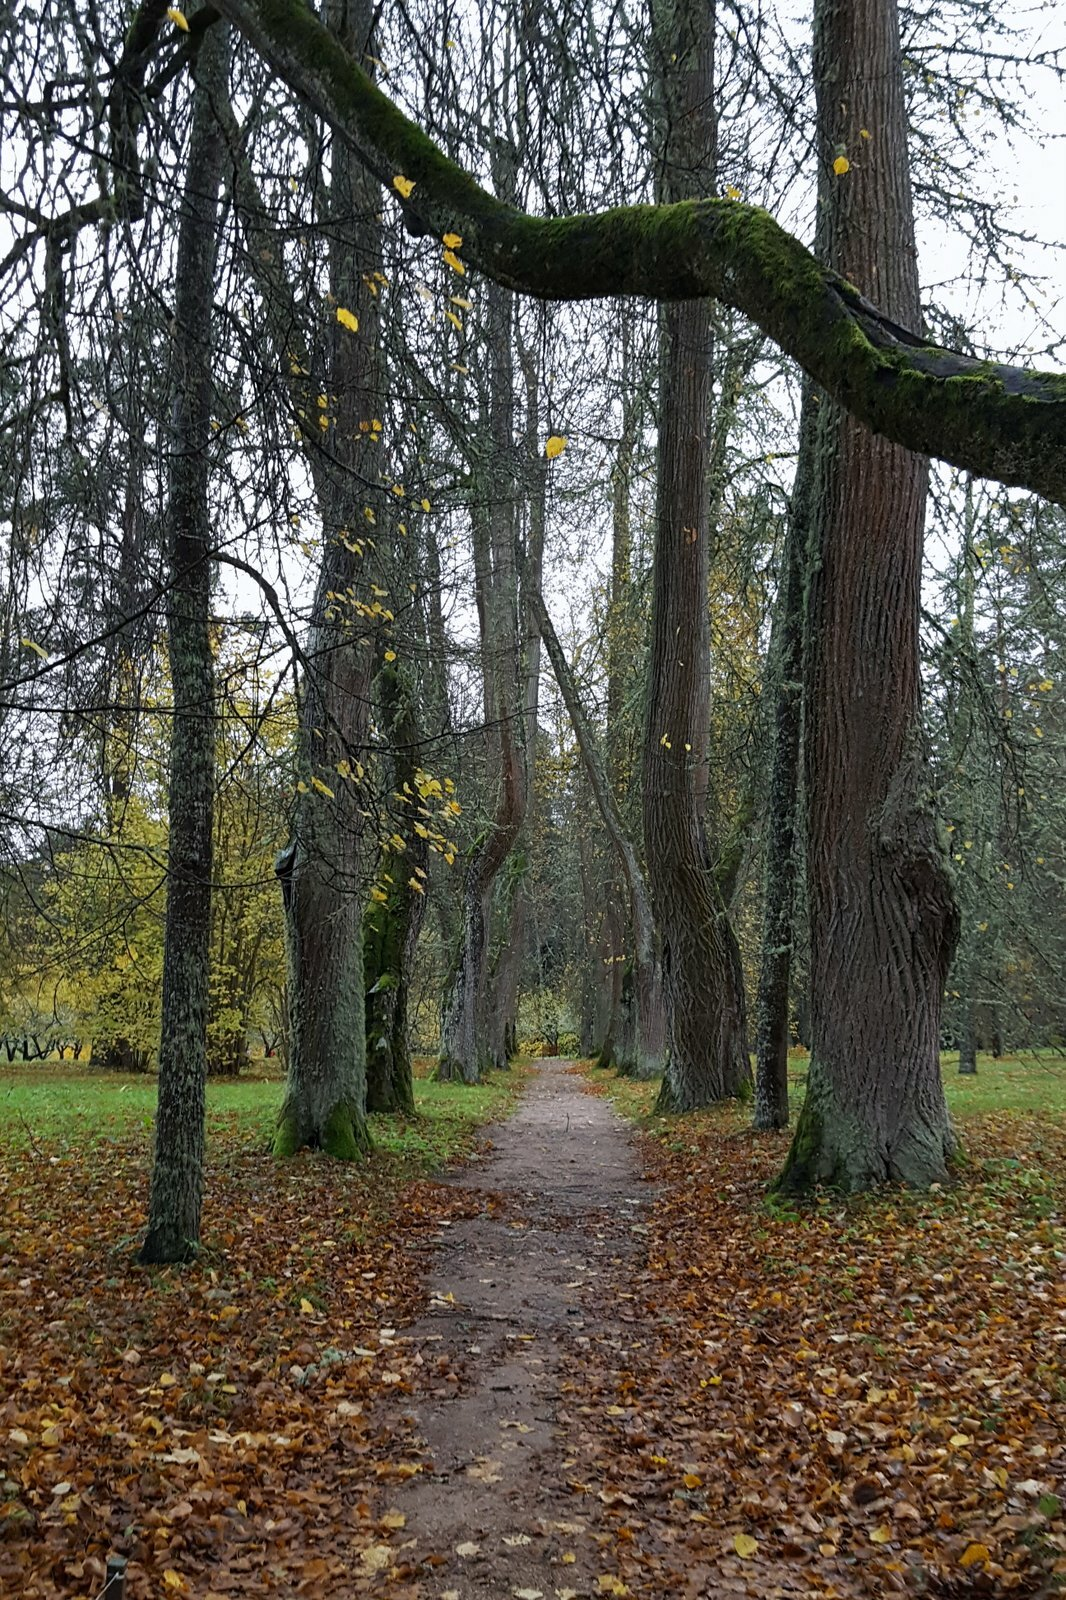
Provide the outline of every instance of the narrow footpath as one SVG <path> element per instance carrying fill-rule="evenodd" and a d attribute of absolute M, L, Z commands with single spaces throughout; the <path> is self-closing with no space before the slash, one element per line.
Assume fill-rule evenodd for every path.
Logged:
<path fill-rule="evenodd" d="M 596 1593 L 603 1560 L 568 1478 L 568 1441 L 577 1420 L 567 1410 L 567 1382 L 594 1346 L 620 1349 L 629 1343 L 630 1273 L 641 1248 L 642 1214 L 649 1193 L 623 1122 L 604 1100 L 585 1093 L 565 1061 L 547 1060 L 539 1068 L 514 1116 L 494 1129 L 490 1159 L 453 1180 L 486 1195 L 486 1211 L 441 1229 L 429 1264 L 430 1311 L 407 1335 L 428 1365 L 445 1353 L 465 1374 L 455 1396 L 417 1405 L 416 1423 L 430 1450 L 431 1468 L 400 1490 L 395 1502 L 404 1515 L 411 1559 L 445 1558 L 418 1586 L 426 1600 L 467 1600 L 487 1596 L 556 1599 Z"/>

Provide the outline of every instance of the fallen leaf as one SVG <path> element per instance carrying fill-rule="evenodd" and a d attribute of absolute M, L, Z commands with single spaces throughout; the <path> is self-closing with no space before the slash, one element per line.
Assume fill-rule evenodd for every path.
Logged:
<path fill-rule="evenodd" d="M 393 1565 L 393 1554 L 390 1546 L 376 1545 L 362 1550 L 359 1555 L 359 1562 L 365 1570 L 373 1573 L 385 1571 Z"/>

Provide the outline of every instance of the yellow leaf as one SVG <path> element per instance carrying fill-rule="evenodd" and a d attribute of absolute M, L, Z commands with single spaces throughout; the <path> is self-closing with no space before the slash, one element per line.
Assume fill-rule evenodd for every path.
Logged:
<path fill-rule="evenodd" d="M 758 1552 L 758 1541 L 750 1535 L 741 1533 L 734 1536 L 733 1546 L 736 1553 L 743 1559 L 750 1559 Z"/>
<path fill-rule="evenodd" d="M 370 1547 L 360 1552 L 360 1563 L 367 1572 L 380 1572 L 392 1567 L 392 1550 L 387 1546 L 378 1545 Z"/>
<path fill-rule="evenodd" d="M 566 436 L 553 435 L 548 438 L 545 447 L 545 454 L 548 460 L 553 460 L 560 456 L 566 448 L 568 442 Z"/>
<path fill-rule="evenodd" d="M 417 892 L 424 895 L 425 891 L 424 887 L 414 876 L 408 879 L 408 885 Z"/>
<path fill-rule="evenodd" d="M 727 186 L 726 193 L 726 197 L 731 200 L 738 201 L 742 198 L 740 190 L 734 186 Z"/>
<path fill-rule="evenodd" d="M 847 173 L 850 169 L 850 162 L 846 156 L 840 155 L 834 160 L 833 167 L 834 173 L 839 176 Z"/>
<path fill-rule="evenodd" d="M 700 1475 L 695 1473 L 686 1473 L 683 1477 L 682 1482 L 685 1487 L 691 1489 L 695 1489 L 702 1486 L 703 1481 Z"/>
<path fill-rule="evenodd" d="M 443 256 L 444 261 L 460 275 L 465 276 L 465 266 L 452 249 L 445 249 Z"/>
<path fill-rule="evenodd" d="M 336 314 L 336 318 L 337 322 L 350 331 L 354 333 L 358 331 L 359 325 L 358 317 L 351 311 L 342 307 L 338 307 Z"/>
<path fill-rule="evenodd" d="M 175 1386 L 177 1381 L 175 1377 L 168 1372 L 165 1372 L 159 1377 L 158 1384 L 160 1388 L 167 1388 Z"/>
<path fill-rule="evenodd" d="M 963 1433 L 955 1433 L 950 1440 L 950 1445 L 954 1448 L 961 1448 L 969 1445 L 973 1442 L 971 1436 Z"/>
<path fill-rule="evenodd" d="M 393 186 L 400 194 L 404 199 L 409 198 L 415 186 L 415 182 L 402 175 L 395 175 L 392 180 Z"/>
<path fill-rule="evenodd" d="M 459 316 L 454 311 L 446 310 L 445 315 L 447 319 L 457 330 L 462 331 L 463 324 Z"/>
<path fill-rule="evenodd" d="M 421 507 L 424 512 L 429 512 L 431 508 L 431 504 L 428 498 L 423 498 L 420 503 Z"/>
<path fill-rule="evenodd" d="M 164 1582 L 167 1587 L 179 1590 L 184 1590 L 185 1586 L 185 1580 L 175 1569 L 167 1568 L 163 1572 Z"/>
<path fill-rule="evenodd" d="M 330 799 L 335 798 L 334 791 L 326 784 L 316 776 L 312 776 L 311 781 L 312 787 L 318 792 Z"/>
<path fill-rule="evenodd" d="M 310 1301 L 305 1298 L 301 1298 L 299 1307 L 302 1314 L 307 1315 L 314 1315 L 314 1307 Z"/>
<path fill-rule="evenodd" d="M 965 1568 L 981 1563 L 987 1563 L 991 1558 L 991 1554 L 987 1546 L 978 1542 L 971 1542 L 966 1548 L 959 1561 L 959 1565 Z"/>
<path fill-rule="evenodd" d="M 865 140 L 869 140 L 871 137 L 869 130 L 865 128 L 860 128 L 860 137 Z"/>
<path fill-rule="evenodd" d="M 371 899 L 378 903 L 386 903 L 388 897 L 386 892 L 378 886 L 373 886 L 369 892 Z"/>
<path fill-rule="evenodd" d="M 890 1525 L 886 1524 L 881 1525 L 873 1530 L 870 1534 L 870 1541 L 880 1545 L 889 1543 L 893 1537 L 893 1531 Z"/>
<path fill-rule="evenodd" d="M 467 311 L 471 310 L 473 305 L 472 301 L 464 297 L 456 295 L 450 297 L 451 303 Z M 1050 682 L 1045 686 L 1050 687 Z"/>
<path fill-rule="evenodd" d="M 189 24 L 184 14 L 176 8 L 168 8 L 166 12 L 166 16 L 172 23 L 175 27 L 184 32 L 189 32 Z"/>
<path fill-rule="evenodd" d="M 610 1594 L 622 1596 L 626 1595 L 630 1592 L 624 1582 L 613 1575 L 604 1574 L 597 1577 L 597 1589 L 600 1594 Z"/>
<path fill-rule="evenodd" d="M 443 235 L 442 242 L 446 248 L 452 250 L 457 250 L 462 244 L 462 237 L 454 232 L 450 232 Z"/>
<path fill-rule="evenodd" d="M 19 639 L 22 646 L 35 652 L 43 659 L 47 659 L 47 651 L 37 643 L 26 637 Z"/>
<path fill-rule="evenodd" d="M 336 769 L 338 773 L 342 778 L 349 779 L 353 776 L 350 764 L 347 759 L 343 759 L 336 764 Z"/>
<path fill-rule="evenodd" d="M 389 649 L 384 652 L 384 660 L 388 663 L 395 661 L 397 658 L 396 651 Z"/>
<path fill-rule="evenodd" d="M 406 1518 L 404 1514 L 397 1510 L 390 1510 L 383 1515 L 380 1520 L 383 1527 L 394 1530 L 398 1530 L 404 1528 L 406 1524 Z"/>

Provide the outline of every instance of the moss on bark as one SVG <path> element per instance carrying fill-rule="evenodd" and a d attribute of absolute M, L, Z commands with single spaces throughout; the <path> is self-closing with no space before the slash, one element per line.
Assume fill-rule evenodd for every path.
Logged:
<path fill-rule="evenodd" d="M 439 149 L 372 81 L 301 0 L 219 0 L 219 8 L 295 91 L 349 141 L 384 185 L 400 172 L 416 184 L 403 209 L 411 232 L 460 233 L 463 257 L 500 283 L 538 297 L 563 301 L 631 294 L 667 301 L 711 296 L 749 316 L 820 384 L 873 429 L 916 451 L 941 457 L 971 471 L 1066 501 L 1066 376 L 973 360 L 927 343 L 867 303 L 843 275 L 823 266 L 766 212 L 736 201 L 705 199 L 611 209 L 594 216 L 538 218 L 523 214 L 490 194 Z"/>

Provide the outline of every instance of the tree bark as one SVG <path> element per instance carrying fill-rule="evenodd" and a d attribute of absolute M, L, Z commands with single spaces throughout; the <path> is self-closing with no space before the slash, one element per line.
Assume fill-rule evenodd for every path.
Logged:
<path fill-rule="evenodd" d="M 761 954 L 756 1016 L 756 1063 L 753 1125 L 757 1131 L 771 1131 L 789 1126 L 787 1060 L 789 1041 L 789 1006 L 796 868 L 797 816 L 799 803 L 803 638 L 804 571 L 808 534 L 807 525 L 816 407 L 810 390 L 804 395 L 796 479 L 789 508 L 772 665 L 772 756 L 766 821 Z"/>
<path fill-rule="evenodd" d="M 406 831 L 407 847 L 396 861 L 385 903 L 371 898 L 364 913 L 363 932 L 367 1061 L 366 1106 L 369 1112 L 414 1112 L 413 1078 L 407 1031 L 407 1007 L 411 968 L 426 909 L 428 849 L 424 840 L 413 829 Z M 378 692 L 392 756 L 394 792 L 417 794 L 419 730 L 408 686 L 395 666 L 386 664 L 378 675 Z"/>
<path fill-rule="evenodd" d="M 667 306 L 662 313 L 657 508 L 643 778 L 644 831 L 652 904 L 663 941 L 663 968 L 669 1031 L 669 1057 L 659 1101 L 660 1109 L 686 1111 L 741 1093 L 750 1082 L 740 957 L 722 905 L 705 830 L 710 709 L 709 536 L 708 517 L 712 356 L 709 307 L 704 300 Z M 664 138 L 662 193 L 666 201 L 677 201 L 713 184 L 715 151 L 712 11 L 697 0 L 663 0 L 652 19 Z"/>
<path fill-rule="evenodd" d="M 207 1018 L 209 981 L 215 766 L 215 693 L 210 604 L 213 541 L 208 500 L 212 404 L 213 302 L 224 141 L 212 104 L 226 93 L 230 53 L 228 27 L 209 32 L 200 50 L 175 276 L 174 390 L 168 514 L 171 578 L 168 606 L 168 642 L 174 706 L 170 744 L 168 881 L 164 939 L 162 1013 L 157 1114 L 147 1233 L 138 1258 L 145 1263 L 178 1262 L 195 1254 L 199 1246 L 203 1175 Z"/>
<path fill-rule="evenodd" d="M 438 1078 L 474 1083 L 494 1064 L 488 1040 L 490 928 L 493 889 L 499 872 L 518 839 L 526 815 L 528 788 L 519 677 L 519 602 L 515 516 L 516 481 L 514 431 L 513 302 L 508 290 L 488 285 L 486 339 L 491 366 L 486 431 L 491 443 L 491 496 L 488 507 L 475 507 L 473 522 L 475 577 L 481 634 L 485 721 L 499 764 L 493 817 L 473 849 L 464 886 L 460 947 L 443 1008 Z"/>
<path fill-rule="evenodd" d="M 389 621 L 370 580 L 378 569 L 354 531 L 366 529 L 365 506 L 385 523 L 389 513 L 373 431 L 359 425 L 380 414 L 382 386 L 378 299 L 369 280 L 380 265 L 377 186 L 342 143 L 333 147 L 331 159 L 330 303 L 358 318 L 357 331 L 329 319 L 328 424 L 309 445 L 322 524 L 322 553 L 307 651 L 299 727 L 301 781 L 292 840 L 277 862 L 285 915 L 290 1029 L 286 1090 L 273 1146 L 280 1157 L 309 1145 L 341 1159 L 355 1159 L 367 1149 L 365 1005 L 362 958 L 365 827 L 357 777 L 368 740 L 369 708 L 377 639 Z M 356 55 L 373 54 L 373 18 L 368 0 L 352 5 L 336 0 L 328 9 L 329 28 Z"/>
<path fill-rule="evenodd" d="M 921 722 L 918 624 L 927 463 L 870 433 L 832 401 L 821 401 L 812 486 L 812 552 L 805 692 L 805 757 L 809 826 L 807 859 L 811 938 L 811 1055 L 807 1095 L 780 1187 L 800 1191 L 822 1181 L 854 1192 L 890 1179 L 921 1187 L 946 1179 L 954 1143 L 938 1064 L 942 995 L 959 927 L 948 872 L 938 840 Z M 832 266 L 885 304 L 891 316 L 915 325 L 920 314 L 896 0 L 818 0 L 815 12 L 814 60 L 819 122 L 821 251 Z"/>
<path fill-rule="evenodd" d="M 634 941 L 633 974 L 635 1017 L 635 1038 L 631 1074 L 641 1079 L 659 1076 L 665 1068 L 667 1043 L 660 949 L 648 890 L 635 846 L 628 837 L 593 732 L 580 699 L 572 673 L 540 594 L 533 601 L 544 643 L 575 734 L 588 781 L 627 886 L 632 916 Z"/>

